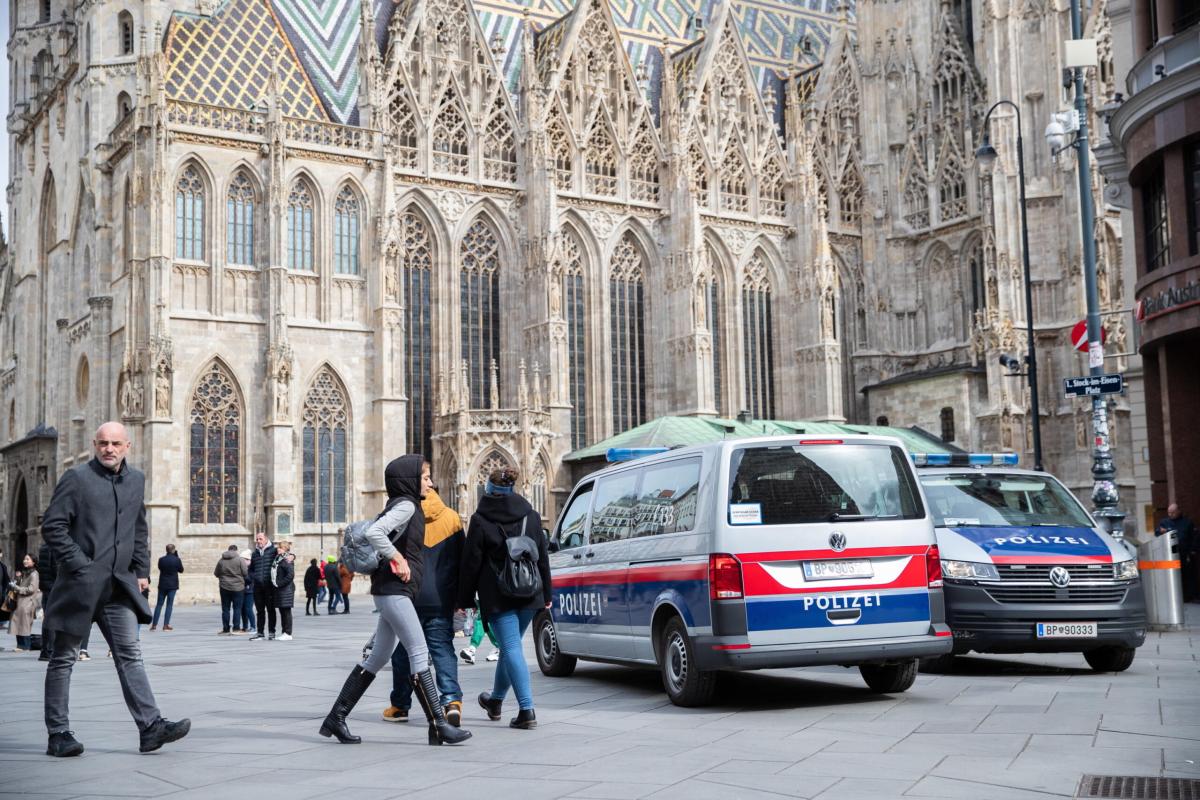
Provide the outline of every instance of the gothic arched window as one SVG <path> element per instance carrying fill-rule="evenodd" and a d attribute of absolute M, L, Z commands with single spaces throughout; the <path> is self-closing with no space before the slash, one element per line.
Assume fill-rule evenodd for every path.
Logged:
<path fill-rule="evenodd" d="M 300 271 L 315 271 L 314 251 L 315 249 L 314 204 L 313 194 L 305 180 L 297 180 L 293 185 L 288 199 L 287 220 L 287 241 L 288 269 Z"/>
<path fill-rule="evenodd" d="M 557 110 L 553 112 L 547 128 L 549 141 L 550 156 L 554 166 L 553 175 L 556 188 L 561 191 L 571 191 L 574 187 L 574 164 L 571 143 L 560 114 Z"/>
<path fill-rule="evenodd" d="M 547 471 L 544 463 L 539 457 L 535 462 L 529 481 L 529 495 L 528 500 L 535 511 L 544 518 L 547 516 L 546 502 L 547 498 Z"/>
<path fill-rule="evenodd" d="M 735 140 L 731 140 L 727 145 L 720 169 L 720 180 L 719 201 L 721 210 L 739 213 L 745 213 L 749 211 L 748 170 L 745 161 Z"/>
<path fill-rule="evenodd" d="M 202 262 L 205 258 L 205 187 L 199 171 L 194 165 L 188 165 L 181 174 L 176 184 L 175 199 L 175 258 Z"/>
<path fill-rule="evenodd" d="M 940 412 L 941 439 L 945 442 L 953 442 L 955 438 L 954 410 L 950 407 L 943 407 Z"/>
<path fill-rule="evenodd" d="M 503 95 L 498 93 L 491 110 L 484 132 L 484 175 L 485 179 L 512 183 L 516 181 L 517 171 L 517 155 L 514 132 L 503 99 Z"/>
<path fill-rule="evenodd" d="M 206 370 L 194 392 L 190 404 L 190 502 L 189 519 L 191 523 L 228 524 L 238 522 L 241 453 L 242 407 L 232 376 L 218 362 L 213 362 Z"/>
<path fill-rule="evenodd" d="M 630 181 L 630 197 L 634 200 L 655 203 L 659 200 L 659 184 L 658 155 L 647 123 L 643 122 L 632 148 L 629 161 Z"/>
<path fill-rule="evenodd" d="M 412 169 L 418 166 L 418 130 L 416 116 L 404 90 L 400 86 L 396 86 L 389 108 L 393 132 L 396 162 L 399 167 Z"/>
<path fill-rule="evenodd" d="M 490 475 L 493 471 L 513 466 L 512 461 L 503 453 L 498 450 L 492 450 L 480 463 L 474 478 L 476 501 L 483 496 L 484 490 Z"/>
<path fill-rule="evenodd" d="M 317 375 L 304 400 L 302 436 L 303 466 L 302 480 L 303 500 L 302 518 L 304 522 L 343 522 L 347 520 L 347 492 L 349 428 L 348 401 L 340 382 L 328 368 L 323 368 Z"/>
<path fill-rule="evenodd" d="M 255 265 L 255 193 L 254 186 L 244 172 L 239 171 L 231 183 L 227 193 L 226 227 L 227 231 L 227 262 L 231 264 L 248 265 Z"/>
<path fill-rule="evenodd" d="M 461 245 L 460 291 L 462 359 L 468 363 L 472 408 L 486 408 L 493 390 L 491 367 L 500 362 L 500 286 L 499 239 L 493 227 L 484 219 L 478 219 L 468 228 Z"/>
<path fill-rule="evenodd" d="M 971 303 L 972 321 L 975 314 L 986 310 L 987 304 L 987 292 L 982 243 L 976 240 L 970 248 L 965 259 L 971 290 Z M 968 328 L 974 323 L 968 322 Z"/>
<path fill-rule="evenodd" d="M 725 386 L 724 339 L 722 332 L 723 319 L 721 297 L 721 286 L 718 274 L 717 257 L 710 246 L 706 251 L 710 267 L 705 287 L 706 319 L 711 339 L 712 356 L 714 403 L 719 416 L 724 416 L 727 412 L 724 397 Z"/>
<path fill-rule="evenodd" d="M 587 391 L 588 383 L 587 335 L 585 293 L 585 274 L 583 246 L 571 231 L 564 238 L 564 252 L 562 258 L 562 291 L 563 315 L 567 325 L 568 381 L 569 401 L 573 407 L 571 418 L 571 448 L 575 450 L 586 446 L 588 437 L 589 408 Z"/>
<path fill-rule="evenodd" d="M 453 89 L 448 87 L 442 99 L 442 104 L 433 125 L 433 169 L 439 172 L 460 175 L 467 175 L 469 168 L 469 139 L 465 118 Z"/>
<path fill-rule="evenodd" d="M 612 414 L 613 432 L 618 433 L 641 424 L 646 419 L 645 374 L 646 360 L 644 338 L 645 327 L 644 284 L 646 272 L 645 257 L 632 232 L 626 232 L 614 250 L 610 262 L 610 319 L 612 374 Z"/>
<path fill-rule="evenodd" d="M 127 11 L 122 11 L 118 16 L 120 55 L 130 55 L 134 53 L 134 25 L 132 15 Z"/>
<path fill-rule="evenodd" d="M 698 137 L 693 137 L 689 150 L 688 156 L 691 181 L 697 198 L 698 205 L 705 207 L 709 206 L 710 202 L 709 194 L 711 181 L 711 171 Z"/>
<path fill-rule="evenodd" d="M 958 157 L 955 153 L 951 152 L 945 156 L 941 169 L 938 182 L 939 198 L 939 215 L 941 223 L 961 218 L 967 214 L 967 184 L 965 174 Z"/>
<path fill-rule="evenodd" d="M 863 189 L 862 180 L 854 164 L 848 163 L 842 177 L 838 199 L 840 218 L 842 225 L 849 228 L 857 228 L 861 225 L 862 202 Z"/>
<path fill-rule="evenodd" d="M 921 164 L 910 155 L 907 172 L 904 179 L 902 201 L 902 215 L 909 226 L 915 229 L 929 228 L 929 199 L 927 182 Z"/>
<path fill-rule="evenodd" d="M 587 184 L 586 188 L 589 193 L 601 195 L 616 195 L 618 189 L 616 150 L 612 137 L 607 126 L 601 119 L 596 122 L 591 133 L 585 153 L 585 173 Z"/>
<path fill-rule="evenodd" d="M 778 158 L 770 157 L 764 161 L 759 178 L 759 208 L 762 213 L 772 217 L 781 218 L 785 216 L 786 200 L 783 171 Z"/>
<path fill-rule="evenodd" d="M 350 186 L 345 186 L 339 193 L 335 202 L 334 231 L 334 257 L 335 273 L 341 274 L 358 275 L 360 270 L 359 260 L 360 242 L 360 204 L 357 196 Z"/>
<path fill-rule="evenodd" d="M 774 324 L 772 312 L 772 295 L 768 263 L 762 252 L 757 251 L 745 269 L 742 288 L 743 320 L 743 345 L 746 381 L 745 402 L 753 417 L 759 419 L 773 419 L 775 414 L 774 369 Z"/>
<path fill-rule="evenodd" d="M 424 219 L 411 208 L 400 215 L 399 270 L 405 326 L 405 384 L 408 400 L 406 427 L 408 440 L 406 452 L 424 454 L 428 459 L 432 454 L 433 408 L 434 387 L 433 383 L 432 332 L 431 310 L 433 305 L 433 247 L 429 229 Z"/>

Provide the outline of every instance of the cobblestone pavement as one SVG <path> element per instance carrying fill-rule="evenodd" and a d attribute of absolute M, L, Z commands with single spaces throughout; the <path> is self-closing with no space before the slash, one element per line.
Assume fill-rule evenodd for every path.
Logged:
<path fill-rule="evenodd" d="M 88 750 L 81 758 L 57 761 L 46 758 L 41 698 L 44 663 L 11 651 L 14 639 L 3 634 L 0 656 L 0 798 L 151 797 L 266 800 L 337 796 L 357 800 L 410 796 L 416 788 L 490 800 L 572 798 L 723 800 L 792 797 L 826 800 L 957 797 L 990 800 L 1072 797 L 1083 773 L 1200 778 L 1200 606 L 1190 606 L 1188 631 L 1152 635 L 1126 674 L 1095 674 L 1075 655 L 966 658 L 949 674 L 923 675 L 906 694 L 879 697 L 867 691 L 856 670 L 829 668 L 772 671 L 723 677 L 718 705 L 703 709 L 677 709 L 666 700 L 655 672 L 584 663 L 570 679 L 547 679 L 533 668 L 539 729 L 528 733 L 487 721 L 472 698 L 490 686 L 494 665 L 483 662 L 459 669 L 466 698 L 464 723 L 475 735 L 464 747 L 428 747 L 423 724 L 382 722 L 391 673 L 382 673 L 350 720 L 363 745 L 344 746 L 317 736 L 317 727 L 377 620 L 367 598 L 356 595 L 349 615 L 296 618 L 294 642 L 251 642 L 244 637 L 219 637 L 218 607 L 179 607 L 172 632 L 142 632 L 145 657 L 161 709 L 170 718 L 191 717 L 192 734 L 154 754 L 138 755 L 136 734 L 98 632 L 93 634 L 92 661 L 77 665 L 72 692 L 73 728 Z"/>

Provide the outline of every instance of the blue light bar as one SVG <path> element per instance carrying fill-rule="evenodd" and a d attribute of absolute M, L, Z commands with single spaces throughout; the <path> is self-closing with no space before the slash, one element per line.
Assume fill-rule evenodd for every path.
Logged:
<path fill-rule="evenodd" d="M 607 451 L 606 460 L 610 463 L 615 463 L 629 461 L 660 453 L 666 452 L 670 449 L 666 447 L 646 447 L 644 448 L 611 448 Z"/>
<path fill-rule="evenodd" d="M 937 453 L 924 454 L 920 453 L 909 454 L 916 467 L 955 466 L 972 466 L 976 467 L 997 466 L 1017 466 L 1019 462 L 1019 454 L 1011 453 L 972 453 L 968 454 L 958 453 L 953 454 Z"/>

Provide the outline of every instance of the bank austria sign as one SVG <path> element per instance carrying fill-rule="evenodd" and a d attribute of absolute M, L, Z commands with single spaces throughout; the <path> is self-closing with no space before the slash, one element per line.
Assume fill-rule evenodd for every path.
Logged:
<path fill-rule="evenodd" d="M 1137 303 L 1135 309 L 1135 317 L 1138 322 L 1145 322 L 1156 317 L 1193 305 L 1200 304 L 1200 279 L 1188 282 L 1179 287 L 1172 287 L 1157 293 L 1143 297 Z"/>

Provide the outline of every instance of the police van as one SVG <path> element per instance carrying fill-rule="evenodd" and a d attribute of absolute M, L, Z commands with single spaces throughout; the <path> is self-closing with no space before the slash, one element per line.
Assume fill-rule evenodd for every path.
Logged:
<path fill-rule="evenodd" d="M 953 632 L 953 654 L 922 664 L 929 669 L 945 669 L 953 655 L 966 653 L 1081 652 L 1089 665 L 1097 671 L 1123 671 L 1133 663 L 1136 648 L 1144 642 L 1147 620 L 1135 551 L 1105 533 L 1076 499 L 1057 479 L 1045 472 L 1019 469 L 1016 454 L 916 454 L 912 455 L 935 521 L 942 566 L 948 621 Z"/>
<path fill-rule="evenodd" d="M 866 435 L 800 436 L 735 439 L 663 452 L 610 451 L 608 459 L 619 463 L 584 478 L 573 490 L 551 535 L 552 607 L 534 618 L 535 652 L 543 674 L 568 677 L 580 659 L 659 668 L 669 699 L 683 706 L 703 705 L 713 698 L 716 672 L 832 664 L 858 667 L 868 687 L 877 692 L 903 692 L 914 682 L 918 658 L 950 652 L 950 631 L 944 620 L 939 558 L 930 517 L 906 451 L 896 438 Z"/>

